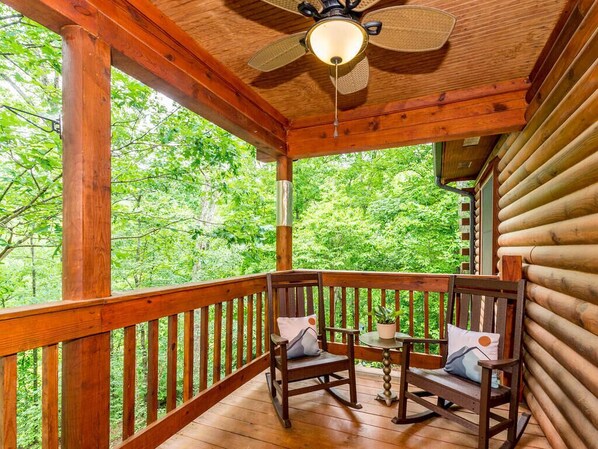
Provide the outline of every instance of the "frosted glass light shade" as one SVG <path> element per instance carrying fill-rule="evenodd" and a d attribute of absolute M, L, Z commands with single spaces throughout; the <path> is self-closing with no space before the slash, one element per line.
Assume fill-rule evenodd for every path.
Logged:
<path fill-rule="evenodd" d="M 352 60 L 363 51 L 367 43 L 367 34 L 365 30 L 359 23 L 347 18 L 334 17 L 317 22 L 308 32 L 306 38 L 306 42 L 311 52 L 315 54 L 320 60 L 329 65 L 334 65 L 337 59 L 339 65 L 346 64 Z"/>

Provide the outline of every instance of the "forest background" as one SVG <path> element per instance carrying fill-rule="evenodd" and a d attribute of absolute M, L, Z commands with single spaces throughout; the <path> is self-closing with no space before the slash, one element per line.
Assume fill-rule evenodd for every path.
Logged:
<path fill-rule="evenodd" d="M 112 288 L 116 291 L 184 283 L 275 270 L 275 165 L 257 162 L 254 148 L 114 68 L 112 74 Z M 458 197 L 434 186 L 432 145 L 420 145 L 411 147 L 304 160 L 294 163 L 294 196 L 293 264 L 299 268 L 441 273 L 455 273 L 461 261 L 458 221 Z M 61 38 L 0 3 L 0 309 L 61 299 L 62 169 L 60 136 L 54 129 L 61 112 Z M 19 448 L 39 447 L 40 411 L 39 351 L 30 351 L 19 356 Z M 111 401 L 115 411 L 121 398 L 116 387 Z M 119 382 L 119 366 L 116 360 L 112 367 L 115 384 Z M 113 334 L 113 347 L 122 346 L 122 335 Z M 118 428 L 119 413 L 114 413 L 114 427 Z"/>

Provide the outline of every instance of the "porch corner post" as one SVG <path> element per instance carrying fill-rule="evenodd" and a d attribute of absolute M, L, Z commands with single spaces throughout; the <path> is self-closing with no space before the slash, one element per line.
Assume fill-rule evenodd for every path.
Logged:
<path fill-rule="evenodd" d="M 522 257 L 514 255 L 504 255 L 500 258 L 499 269 L 500 279 L 508 281 L 520 281 L 523 277 L 523 270 Z M 504 358 L 508 358 L 512 357 L 513 351 L 513 342 L 512 335 L 515 316 L 515 312 L 513 304 L 509 304 L 507 307 L 506 316 L 506 323 L 504 349 Z M 502 373 L 501 378 L 502 383 L 509 386 L 511 385 L 511 375 L 508 373 Z M 524 382 L 519 382 L 522 387 Z M 520 393 L 520 398 L 522 395 L 522 390 Z"/>
<path fill-rule="evenodd" d="M 503 280 L 514 281 L 518 281 L 522 279 L 523 275 L 522 260 L 522 256 L 508 255 L 503 255 L 500 260 L 499 269 L 500 278 Z"/>
<path fill-rule="evenodd" d="M 62 27 L 63 49 L 63 271 L 62 279 L 64 300 L 83 300 L 109 296 L 111 292 L 111 194 L 110 149 L 111 141 L 110 118 L 110 89 L 111 55 L 109 46 L 76 24 Z M 62 348 L 62 449 L 104 449 L 109 447 L 110 333 L 106 333 L 64 342 Z"/>
<path fill-rule="evenodd" d="M 277 171 L 276 182 L 277 186 L 276 207 L 276 270 L 280 271 L 292 269 L 292 230 L 293 210 L 292 203 L 293 195 L 292 172 L 292 159 L 285 156 L 279 156 L 277 159 Z"/>

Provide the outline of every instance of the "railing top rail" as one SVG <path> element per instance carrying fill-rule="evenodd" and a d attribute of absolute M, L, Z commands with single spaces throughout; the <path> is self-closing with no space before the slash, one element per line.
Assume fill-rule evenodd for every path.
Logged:
<path fill-rule="evenodd" d="M 38 347 L 118 329 L 226 301 L 239 297 L 264 291 L 266 287 L 266 273 L 262 273 L 219 280 L 191 283 L 170 287 L 161 287 L 114 294 L 109 297 L 78 301 L 67 300 L 0 310 L 0 356 L 16 353 Z M 447 292 L 449 274 L 384 273 L 323 270 L 324 285 L 333 287 L 370 288 L 437 292 Z M 299 271 L 316 271 L 312 270 L 294 270 Z"/>
<path fill-rule="evenodd" d="M 247 283 L 249 281 L 263 281 L 265 291 L 265 285 L 266 273 L 257 274 L 240 276 L 210 281 L 193 282 L 172 286 L 156 287 L 123 292 L 115 292 L 109 297 L 91 299 L 78 301 L 76 300 L 67 300 L 55 301 L 31 305 L 13 307 L 0 310 L 0 321 L 9 320 L 21 317 L 58 312 L 69 310 L 84 309 L 142 299 L 147 300 L 154 298 L 166 297 L 179 293 L 190 293 L 207 289 L 215 289 L 222 286 Z"/>
<path fill-rule="evenodd" d="M 342 271 L 322 270 L 324 285 L 333 287 L 366 288 L 419 291 L 438 292 L 447 292 L 450 274 L 410 273 L 376 272 Z M 496 279 L 496 276 L 484 276 L 490 279 Z"/>
<path fill-rule="evenodd" d="M 118 329 L 226 301 L 265 290 L 266 286 L 266 274 L 259 274 L 221 280 L 195 283 L 171 287 L 155 288 L 114 295 L 110 297 L 79 301 L 61 301 L 0 311 L 0 356 L 12 354 L 47 345 Z"/>

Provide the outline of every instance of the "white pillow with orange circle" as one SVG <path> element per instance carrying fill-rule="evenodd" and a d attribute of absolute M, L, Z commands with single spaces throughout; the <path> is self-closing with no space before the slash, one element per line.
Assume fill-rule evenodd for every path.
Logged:
<path fill-rule="evenodd" d="M 288 347 L 288 358 L 294 358 L 304 356 L 312 356 L 319 355 L 319 348 L 317 340 L 317 332 L 316 328 L 317 318 L 315 314 L 303 317 L 281 317 L 277 318 L 277 322 L 281 336 L 289 341 Z"/>
<path fill-rule="evenodd" d="M 477 360 L 497 360 L 500 338 L 500 334 L 496 333 L 477 332 L 464 329 L 448 324 L 448 348 L 447 363 L 445 367 L 446 371 L 466 377 L 473 381 L 480 382 L 482 368 L 477 365 Z M 497 389 L 498 385 L 497 373 L 493 372 L 492 381 L 492 387 Z"/>
<path fill-rule="evenodd" d="M 308 316 L 300 317 L 278 317 L 277 322 L 280 332 L 280 336 L 290 341 L 297 336 L 301 330 L 310 327 L 316 332 L 317 315 L 313 314 Z"/>

